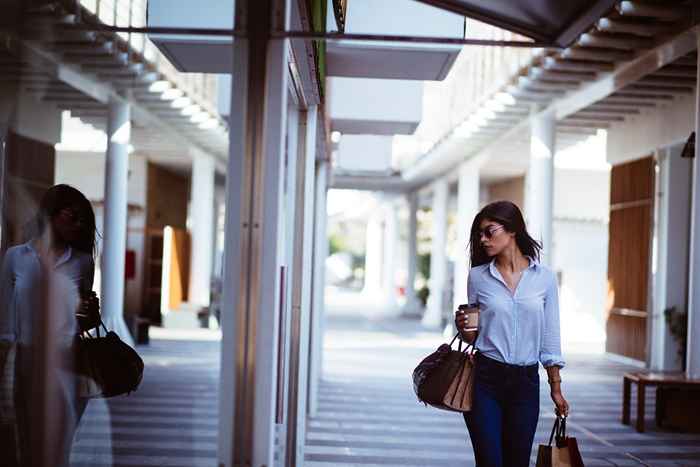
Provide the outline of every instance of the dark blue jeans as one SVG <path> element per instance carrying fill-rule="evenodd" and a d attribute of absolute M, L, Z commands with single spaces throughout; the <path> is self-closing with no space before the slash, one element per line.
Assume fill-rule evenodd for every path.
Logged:
<path fill-rule="evenodd" d="M 472 411 L 463 414 L 474 449 L 477 467 L 528 467 L 539 414 L 539 378 L 537 364 L 526 366 L 509 365 L 477 354 Z"/>

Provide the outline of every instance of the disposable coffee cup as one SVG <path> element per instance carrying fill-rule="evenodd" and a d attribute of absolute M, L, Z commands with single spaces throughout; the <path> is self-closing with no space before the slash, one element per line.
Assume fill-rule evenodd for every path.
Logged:
<path fill-rule="evenodd" d="M 478 304 L 462 304 L 458 306 L 458 311 L 466 315 L 466 327 L 465 331 L 469 332 L 478 330 L 479 314 L 479 308 Z"/>

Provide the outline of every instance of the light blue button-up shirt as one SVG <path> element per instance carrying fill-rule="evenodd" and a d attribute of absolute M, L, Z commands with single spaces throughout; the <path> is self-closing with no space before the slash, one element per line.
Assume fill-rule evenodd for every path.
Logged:
<path fill-rule="evenodd" d="M 506 363 L 516 365 L 529 365 L 541 362 L 543 366 L 565 366 L 561 353 L 558 289 L 556 275 L 550 269 L 531 259 L 529 267 L 524 270 L 514 293 L 511 292 L 495 264 L 495 260 L 471 269 L 468 278 L 468 295 L 469 303 L 478 303 L 480 308 L 479 331 L 475 347 L 485 356 Z"/>

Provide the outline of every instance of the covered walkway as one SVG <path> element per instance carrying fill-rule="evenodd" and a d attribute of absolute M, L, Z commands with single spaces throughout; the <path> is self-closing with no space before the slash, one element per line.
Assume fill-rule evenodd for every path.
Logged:
<path fill-rule="evenodd" d="M 414 365 L 443 340 L 437 333 L 425 331 L 418 322 L 400 318 L 394 321 L 374 321 L 346 314 L 334 316 L 329 309 L 324 347 L 324 376 L 320 388 L 318 412 L 309 422 L 305 460 L 306 467 L 335 466 L 474 466 L 474 460 L 467 433 L 460 416 L 430 408 L 418 403 L 412 391 L 410 376 Z M 661 466 L 683 466 L 700 465 L 700 435 L 683 434 L 660 431 L 653 426 L 654 402 L 652 391 L 648 391 L 647 432 L 642 435 L 620 423 L 622 373 L 634 368 L 612 362 L 600 354 L 566 353 L 568 367 L 563 371 L 564 393 L 571 405 L 570 434 L 578 439 L 586 466 L 638 465 Z M 552 407 L 544 374 L 541 387 L 541 414 L 535 444 L 547 441 L 553 420 Z"/>

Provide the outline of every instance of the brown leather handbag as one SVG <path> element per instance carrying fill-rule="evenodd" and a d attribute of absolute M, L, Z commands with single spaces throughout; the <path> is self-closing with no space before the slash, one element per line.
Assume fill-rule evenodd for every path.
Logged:
<path fill-rule="evenodd" d="M 471 409 L 473 381 L 473 365 L 469 357 L 475 350 L 473 346 L 467 344 L 466 349 L 462 350 L 462 340 L 459 332 L 449 344 L 443 344 L 434 352 L 422 360 L 413 372 L 413 382 L 414 390 L 420 402 L 440 409 L 461 412 L 466 412 Z M 458 349 L 453 351 L 452 346 L 459 337 Z"/>

